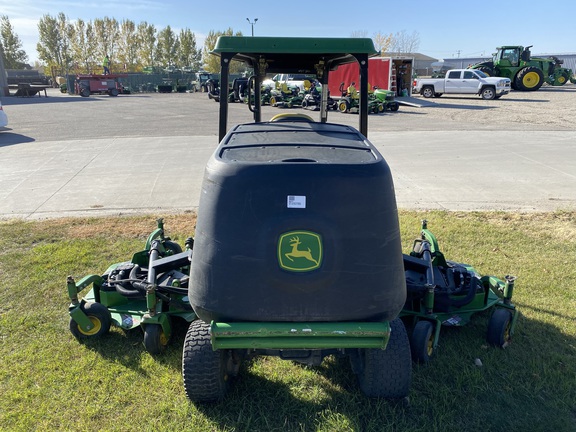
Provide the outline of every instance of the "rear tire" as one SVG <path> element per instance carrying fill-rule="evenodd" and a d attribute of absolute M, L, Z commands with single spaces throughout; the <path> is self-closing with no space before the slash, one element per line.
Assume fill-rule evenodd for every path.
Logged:
<path fill-rule="evenodd" d="M 398 111 L 399 109 L 399 103 L 395 102 L 394 102 L 390 104 L 390 110 L 394 112 Z"/>
<path fill-rule="evenodd" d="M 386 349 L 360 349 L 361 369 L 358 374 L 358 382 L 363 393 L 368 397 L 394 399 L 401 399 L 408 396 L 412 379 L 412 370 L 409 340 L 403 323 L 400 319 L 396 319 L 391 322 L 391 335 Z"/>
<path fill-rule="evenodd" d="M 227 370 L 227 360 L 230 355 L 229 350 L 213 350 L 211 343 L 210 326 L 199 319 L 191 323 L 185 338 L 183 351 L 182 370 L 185 392 L 187 397 L 194 402 L 215 402 L 223 399 L 229 389 L 229 376 Z"/>
<path fill-rule="evenodd" d="M 338 110 L 343 113 L 345 113 L 349 111 L 350 107 L 349 101 L 343 100 L 338 103 Z"/>
<path fill-rule="evenodd" d="M 543 73 L 539 68 L 535 67 L 527 67 L 518 72 L 514 80 L 515 86 L 518 90 L 523 91 L 536 91 L 543 85 L 544 81 L 544 77 Z"/>

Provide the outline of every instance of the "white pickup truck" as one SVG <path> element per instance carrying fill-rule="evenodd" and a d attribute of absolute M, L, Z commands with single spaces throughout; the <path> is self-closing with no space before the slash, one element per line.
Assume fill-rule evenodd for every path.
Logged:
<path fill-rule="evenodd" d="M 446 72 L 445 78 L 417 79 L 415 89 L 419 93 L 426 98 L 439 97 L 443 94 L 477 94 L 486 100 L 497 99 L 510 92 L 511 82 L 510 78 L 498 77 L 490 77 L 481 71 L 473 69 L 453 69 Z"/>

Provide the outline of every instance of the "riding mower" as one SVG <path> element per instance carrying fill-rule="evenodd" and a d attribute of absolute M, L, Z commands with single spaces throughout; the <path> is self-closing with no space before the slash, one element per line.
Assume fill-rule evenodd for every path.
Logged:
<path fill-rule="evenodd" d="M 395 99 L 395 95 L 394 91 L 381 89 L 375 86 L 372 94 L 375 99 L 382 103 L 384 110 L 389 110 L 395 112 L 399 110 L 399 103 Z"/>
<path fill-rule="evenodd" d="M 67 280 L 67 288 L 71 303 L 69 307 L 71 333 L 80 340 L 100 337 L 108 333 L 112 323 L 126 331 L 139 327 L 143 330 L 144 337 L 143 341 L 145 349 L 152 354 L 162 353 L 168 344 L 172 333 L 172 322 L 175 317 L 190 322 L 197 318 L 187 299 L 190 260 L 193 246 L 193 238 L 186 239 L 186 251 L 164 234 L 164 221 L 159 219 L 155 230 L 148 236 L 144 250 L 135 253 L 130 261 L 113 264 L 101 275 L 94 274 L 86 276 L 77 282 L 70 275 Z M 78 300 L 78 294 L 89 286 L 90 289 L 82 299 Z"/>
<path fill-rule="evenodd" d="M 490 346 L 504 347 L 508 345 L 514 332 L 518 314 L 517 310 L 512 301 L 515 277 L 506 276 L 504 281 L 493 276 L 480 276 L 471 265 L 446 260 L 439 248 L 436 237 L 428 230 L 427 221 L 423 221 L 420 236 L 414 241 L 412 253 L 404 256 L 404 263 L 407 287 L 407 301 L 400 315 L 404 321 L 413 325 L 410 341 L 412 357 L 415 362 L 428 363 L 436 351 L 442 326 L 458 327 L 468 324 L 474 314 L 493 309 L 487 332 L 487 341 Z"/>
<path fill-rule="evenodd" d="M 358 96 L 355 87 L 355 83 L 352 83 L 351 86 L 346 89 L 343 82 L 342 82 L 339 89 L 342 95 L 337 105 L 338 110 L 343 113 L 358 113 Z M 369 94 L 368 97 L 368 109 L 370 113 L 382 113 L 385 109 L 384 104 L 380 100 Z"/>
<path fill-rule="evenodd" d="M 195 253 L 192 257 L 188 298 L 198 318 L 190 324 L 184 343 L 182 365 L 184 388 L 188 398 L 196 402 L 212 402 L 223 398 L 245 359 L 257 356 L 272 356 L 309 365 L 319 365 L 328 355 L 349 359 L 362 392 L 369 397 L 403 399 L 408 396 L 411 383 L 411 362 L 409 342 L 404 323 L 398 318 L 407 297 L 397 210 L 390 168 L 378 151 L 367 139 L 367 78 L 368 57 L 377 53 L 371 39 L 238 37 L 220 36 L 212 53 L 220 57 L 222 88 L 227 86 L 229 66 L 232 60 L 243 61 L 255 71 L 248 84 L 255 96 L 248 106 L 254 116 L 254 122 L 227 128 L 228 102 L 220 98 L 219 146 L 207 163 L 198 210 L 195 237 Z M 322 83 L 322 100 L 318 122 L 303 114 L 283 113 L 268 121 L 262 121 L 261 82 L 267 73 L 314 73 Z M 360 62 L 359 129 L 327 122 L 328 74 L 339 65 L 354 61 Z"/>
<path fill-rule="evenodd" d="M 309 89 L 305 94 L 301 104 L 302 109 L 307 109 L 315 111 L 320 109 L 321 99 L 322 101 L 321 92 L 321 86 L 317 86 L 313 82 Z M 338 110 L 338 105 L 334 99 L 330 97 L 329 91 L 328 93 L 327 102 L 327 110 Z"/>
<path fill-rule="evenodd" d="M 289 108 L 301 106 L 302 102 L 304 98 L 304 94 L 300 90 L 298 86 L 288 86 L 288 84 L 284 82 L 280 83 L 277 83 L 277 89 L 271 90 L 269 102 L 271 106 Z"/>

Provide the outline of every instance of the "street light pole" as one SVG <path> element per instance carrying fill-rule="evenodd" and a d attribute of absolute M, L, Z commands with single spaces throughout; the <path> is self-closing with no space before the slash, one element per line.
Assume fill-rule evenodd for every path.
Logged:
<path fill-rule="evenodd" d="M 258 21 L 258 17 L 257 19 L 256 17 L 252 23 L 249 18 L 246 18 L 246 19 L 251 25 L 251 34 L 253 38 L 254 34 L 254 24 Z"/>

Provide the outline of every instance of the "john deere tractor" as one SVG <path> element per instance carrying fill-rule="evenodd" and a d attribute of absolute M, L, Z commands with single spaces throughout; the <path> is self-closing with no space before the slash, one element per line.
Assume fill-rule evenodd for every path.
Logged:
<path fill-rule="evenodd" d="M 505 46 L 497 48 L 497 52 L 493 56 L 493 60 L 476 64 L 471 67 L 480 70 L 488 75 L 506 77 L 510 78 L 512 82 L 511 85 L 514 90 L 525 91 L 537 91 L 546 81 L 549 85 L 558 86 L 564 85 L 568 80 L 576 84 L 576 79 L 571 69 L 560 67 L 564 62 L 556 57 L 539 58 L 535 57 L 531 57 L 530 46 L 526 47 L 518 46 Z"/>

